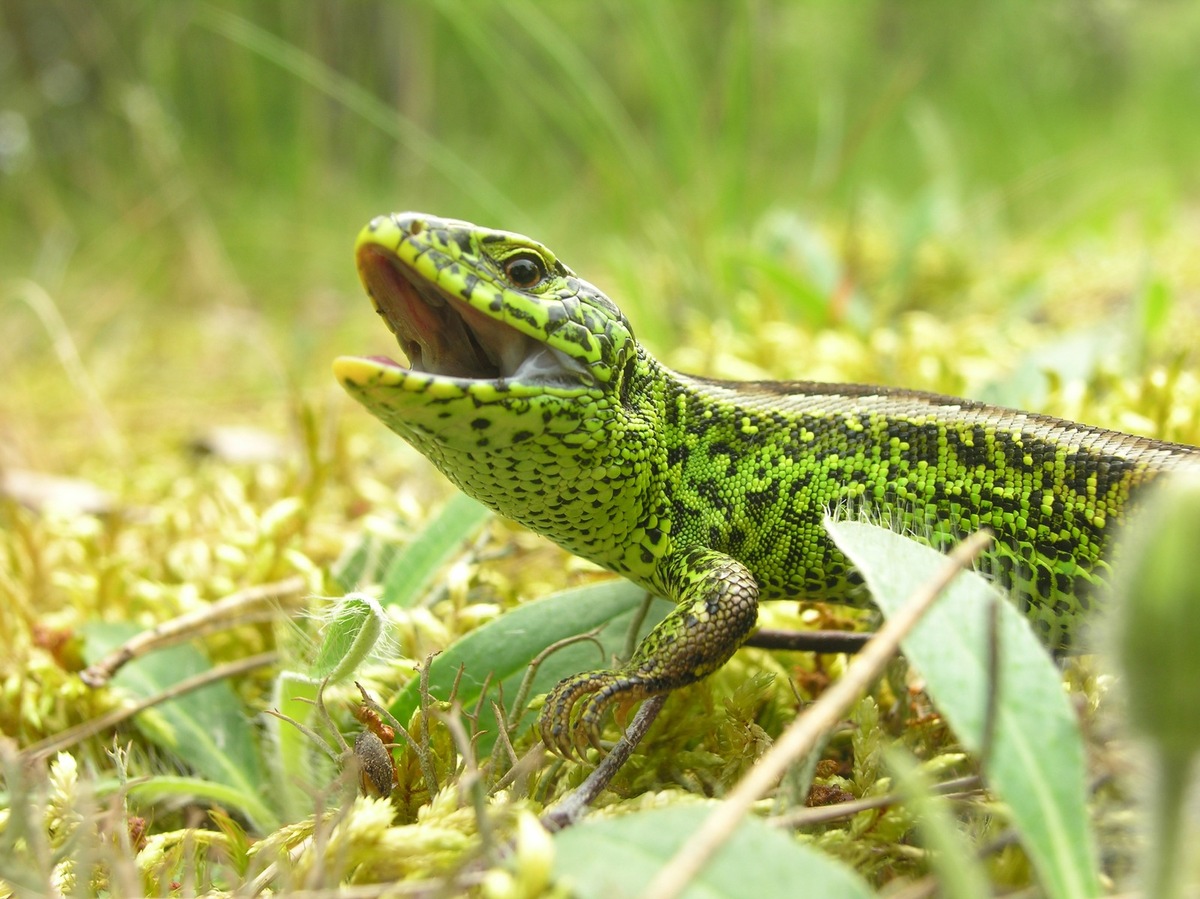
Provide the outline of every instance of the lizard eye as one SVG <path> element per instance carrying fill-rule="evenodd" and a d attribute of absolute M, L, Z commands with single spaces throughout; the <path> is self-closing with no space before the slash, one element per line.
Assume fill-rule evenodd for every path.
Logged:
<path fill-rule="evenodd" d="M 535 286 L 546 277 L 546 269 L 540 257 L 531 252 L 519 252 L 506 259 L 503 264 L 505 276 L 514 287 L 521 289 L 528 289 Z"/>

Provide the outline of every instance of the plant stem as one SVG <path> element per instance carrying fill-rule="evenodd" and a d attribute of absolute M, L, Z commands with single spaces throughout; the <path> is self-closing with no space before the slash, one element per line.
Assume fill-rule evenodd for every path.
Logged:
<path fill-rule="evenodd" d="M 1153 829 L 1147 856 L 1148 866 L 1145 895 L 1163 899 L 1181 899 L 1183 874 L 1180 868 L 1180 851 L 1184 828 L 1183 812 L 1190 782 L 1190 771 L 1193 755 L 1189 752 L 1179 752 L 1166 747 L 1160 747 L 1158 758 L 1157 784 L 1153 804 Z"/>

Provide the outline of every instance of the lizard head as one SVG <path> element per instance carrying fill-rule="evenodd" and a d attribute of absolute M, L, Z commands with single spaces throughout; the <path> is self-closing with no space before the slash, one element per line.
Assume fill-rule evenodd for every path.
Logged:
<path fill-rule="evenodd" d="M 429 441 L 470 449 L 483 438 L 491 448 L 550 426 L 547 414 L 574 404 L 592 408 L 619 394 L 622 380 L 631 377 L 638 349 L 627 319 L 601 291 L 576 276 L 545 246 L 524 236 L 415 212 L 376 217 L 359 233 L 355 259 L 362 283 L 408 359 L 408 368 L 386 357 L 341 357 L 334 362 L 334 373 L 343 386 L 374 414 L 424 452 Z M 506 415 L 474 413 L 503 408 Z"/>

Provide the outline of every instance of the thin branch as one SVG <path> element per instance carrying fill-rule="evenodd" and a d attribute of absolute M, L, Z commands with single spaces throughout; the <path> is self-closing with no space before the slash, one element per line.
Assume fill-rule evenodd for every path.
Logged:
<path fill-rule="evenodd" d="M 904 801 L 904 797 L 897 793 L 888 793 L 828 805 L 801 808 L 783 815 L 767 819 L 767 823 L 777 828 L 800 829 L 851 817 L 861 812 L 886 808 Z M 977 775 L 967 775 L 934 785 L 930 792 L 951 799 L 963 799 L 982 794 L 982 779 Z"/>
<path fill-rule="evenodd" d="M 107 656 L 81 672 L 80 677 L 89 686 L 97 688 L 105 685 L 121 667 L 134 659 L 151 651 L 193 639 L 198 631 L 234 625 L 226 619 L 248 613 L 249 608 L 261 603 L 293 598 L 302 593 L 307 585 L 303 577 L 295 576 L 283 580 L 240 590 L 202 608 L 176 617 L 134 636 Z"/>
<path fill-rule="evenodd" d="M 794 631 L 771 629 L 762 629 L 753 634 L 743 645 L 747 647 L 832 654 L 839 653 L 854 654 L 860 651 L 874 635 L 869 632 L 837 631 Z"/>
<path fill-rule="evenodd" d="M 223 679 L 239 675 L 255 668 L 273 664 L 279 660 L 279 654 L 273 650 L 221 665 L 181 681 L 160 693 L 142 700 L 132 705 L 117 709 L 26 747 L 18 754 L 23 761 L 34 761 L 50 755 L 117 724 L 147 709 Z"/>
<path fill-rule="evenodd" d="M 597 767 L 580 786 L 542 816 L 541 823 L 551 831 L 557 831 L 577 822 L 581 818 L 592 801 L 605 789 L 622 765 L 626 762 L 661 710 L 667 698 L 667 693 L 650 697 L 643 703 L 626 731 Z"/>

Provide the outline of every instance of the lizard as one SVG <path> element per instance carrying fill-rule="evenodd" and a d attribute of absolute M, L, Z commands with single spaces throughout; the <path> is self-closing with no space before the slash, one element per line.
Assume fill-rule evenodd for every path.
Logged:
<path fill-rule="evenodd" d="M 636 338 L 626 315 L 598 288 L 576 275 L 548 247 L 524 235 L 414 212 L 377 216 L 358 235 L 355 252 L 360 280 L 409 361 L 407 367 L 383 355 L 335 359 L 334 376 L 373 416 L 413 445 L 466 494 L 567 549 L 676 603 L 622 666 L 569 676 L 549 692 L 536 725 L 547 748 L 567 758 L 598 740 L 605 711 L 694 683 L 721 667 L 753 632 L 762 600 L 807 598 L 862 604 L 862 581 L 822 528 L 828 509 L 881 515 L 941 549 L 975 529 L 992 529 L 991 576 L 1009 592 L 1051 650 L 1068 649 L 1109 571 L 1115 531 L 1133 514 L 1147 485 L 1172 470 L 1200 470 L 1200 449 L 928 392 L 856 384 L 717 380 L 678 373 L 661 364 Z"/>

